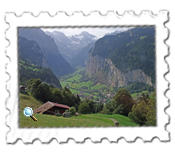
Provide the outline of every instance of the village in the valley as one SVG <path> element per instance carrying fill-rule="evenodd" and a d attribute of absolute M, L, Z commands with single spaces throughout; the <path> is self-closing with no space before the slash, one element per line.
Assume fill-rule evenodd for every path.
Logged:
<path fill-rule="evenodd" d="M 97 104 L 101 103 L 105 104 L 111 102 L 113 99 L 115 95 L 115 93 L 113 92 L 102 92 L 101 89 L 97 89 L 99 90 L 81 90 L 81 93 L 74 93 L 74 95 L 75 95 L 79 94 L 78 95 L 82 101 L 86 99 L 90 99 L 94 101 Z M 136 95 L 134 96 L 137 96 L 132 98 L 137 101 L 138 101 L 142 94 L 143 93 L 136 93 Z M 28 88 L 22 85 L 20 87 L 20 92 L 25 92 L 27 89 Z M 93 94 L 94 94 L 94 92 L 99 94 L 97 95 L 86 95 L 89 94 Z M 149 96 L 154 94 L 152 93 L 154 92 L 149 93 L 151 92 L 148 93 Z"/>
<path fill-rule="evenodd" d="M 98 95 L 97 99 L 95 95 L 95 98 L 94 95 L 88 95 L 84 94 L 87 92 L 83 92 L 79 93 L 78 94 L 81 99 L 82 100 L 89 99 L 93 100 L 97 103 L 103 103 L 105 104 L 113 100 L 113 98 L 115 95 L 115 93 L 111 92 L 106 92 L 108 93 L 104 92 L 100 92 L 98 89 Z M 133 97 L 134 100 L 138 101 L 142 94 L 143 93 L 136 93 L 136 97 Z M 152 92 L 147 94 L 149 95 L 149 96 L 154 94 Z M 76 93 L 73 94 L 76 95 Z"/>

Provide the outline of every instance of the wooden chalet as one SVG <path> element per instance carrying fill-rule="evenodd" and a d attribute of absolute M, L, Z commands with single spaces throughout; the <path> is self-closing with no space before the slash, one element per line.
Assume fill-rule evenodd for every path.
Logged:
<path fill-rule="evenodd" d="M 39 107 L 32 112 L 42 114 L 56 115 L 54 114 L 57 113 L 59 111 L 60 114 L 63 114 L 66 110 L 70 108 L 69 106 L 65 105 L 52 102 L 49 101 Z"/>
<path fill-rule="evenodd" d="M 26 87 L 22 85 L 20 87 L 20 92 L 21 92 L 25 93 L 26 91 L 25 92 Z"/>

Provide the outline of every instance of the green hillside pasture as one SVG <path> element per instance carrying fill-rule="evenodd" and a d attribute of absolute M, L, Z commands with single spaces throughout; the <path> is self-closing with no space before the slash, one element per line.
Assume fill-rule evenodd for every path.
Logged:
<path fill-rule="evenodd" d="M 83 93 L 87 96 L 91 95 L 92 94 L 87 93 Z"/>
<path fill-rule="evenodd" d="M 117 114 L 112 115 L 102 114 L 93 114 L 93 116 L 96 116 L 104 118 L 111 118 L 117 120 L 119 122 L 120 126 L 129 126 L 127 127 L 132 126 L 139 126 L 139 125 L 132 122 L 131 122 L 129 118 L 125 116 Z"/>
<path fill-rule="evenodd" d="M 23 113 L 21 111 L 20 116 L 20 128 L 29 128 L 33 127 L 34 128 L 41 127 L 45 128 L 43 127 L 105 127 L 114 126 L 114 125 L 113 121 L 107 118 L 98 117 L 90 115 L 87 115 L 73 116 L 69 118 L 67 118 L 60 116 L 59 117 L 57 116 L 48 115 L 40 114 L 35 114 L 34 112 L 33 117 L 34 115 L 37 119 L 37 121 L 33 121 L 30 117 L 25 117 Z"/>
<path fill-rule="evenodd" d="M 77 93 L 77 94 L 81 92 L 74 89 L 70 89 L 71 92 L 73 93 Z"/>
<path fill-rule="evenodd" d="M 80 88 L 79 87 L 79 85 L 75 83 L 71 83 L 70 85 L 69 83 L 69 87 L 73 88 L 74 89 Z"/>
<path fill-rule="evenodd" d="M 148 94 L 146 93 L 151 93 L 153 92 L 143 91 L 139 93 L 135 93 L 131 94 L 132 97 L 136 97 L 137 94 L 141 94 L 140 95 L 143 93 Z"/>
<path fill-rule="evenodd" d="M 66 81 L 66 82 L 70 87 L 75 89 L 79 89 L 84 86 L 89 87 L 91 86 L 92 82 L 91 81 L 85 82 L 77 82 L 73 83 L 69 81 Z"/>
<path fill-rule="evenodd" d="M 88 81 L 86 82 L 82 82 L 78 84 L 82 87 L 84 86 L 89 87 L 94 83 L 92 81 Z"/>
<path fill-rule="evenodd" d="M 33 109 L 33 110 L 37 108 L 43 104 L 44 104 L 42 101 L 38 100 L 31 96 L 27 94 L 24 94 L 20 93 L 20 111 L 23 111 L 25 107 L 29 107 Z"/>
<path fill-rule="evenodd" d="M 66 83 L 65 82 L 60 80 L 60 83 L 63 89 L 66 85 Z"/>
<path fill-rule="evenodd" d="M 83 76 L 79 74 L 76 74 L 76 75 L 66 80 L 67 81 L 71 82 L 78 81 L 79 81 L 79 79 Z"/>
<path fill-rule="evenodd" d="M 34 67 L 33 71 L 39 71 L 39 69 L 35 68 Z"/>
<path fill-rule="evenodd" d="M 103 87 L 108 87 L 106 85 L 102 84 L 98 84 L 100 83 L 96 84 L 96 85 L 91 87 L 91 90 L 105 88 Z"/>
<path fill-rule="evenodd" d="M 131 94 L 132 97 L 136 97 L 137 94 L 141 94 L 139 93 L 135 93 Z"/>

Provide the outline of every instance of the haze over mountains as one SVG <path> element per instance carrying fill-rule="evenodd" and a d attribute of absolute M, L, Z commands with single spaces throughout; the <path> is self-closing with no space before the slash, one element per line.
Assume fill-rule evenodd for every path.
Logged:
<path fill-rule="evenodd" d="M 56 76 L 60 76 L 68 74 L 73 72 L 74 70 L 71 66 L 62 56 L 59 51 L 55 42 L 54 43 L 54 39 L 44 33 L 45 32 L 38 28 L 19 28 L 19 37 L 23 37 L 29 40 L 31 40 L 36 41 L 41 49 L 42 53 L 45 57 L 49 65 L 51 70 L 55 73 Z"/>
<path fill-rule="evenodd" d="M 103 84 L 107 86 L 118 87 L 122 87 L 127 86 L 135 82 L 141 82 L 151 86 L 155 85 L 155 27 L 138 27 L 127 30 L 117 30 L 114 32 L 106 34 L 102 38 L 98 39 L 96 36 L 84 31 L 79 34 L 70 36 L 66 36 L 63 32 L 55 31 L 51 32 L 47 31 L 44 31 L 39 28 L 19 28 L 19 47 L 20 57 L 27 60 L 32 64 L 48 68 L 55 74 L 58 79 L 63 76 L 74 72 L 77 68 L 86 67 L 85 75 L 87 80 L 91 79 L 90 80 L 94 82 L 94 84 L 98 83 Z"/>
<path fill-rule="evenodd" d="M 84 31 L 77 35 L 73 35 L 70 37 L 67 36 L 63 33 L 58 31 L 48 32 L 50 31 L 45 31 L 45 33 L 53 38 L 57 46 L 59 51 L 66 61 L 70 62 L 73 57 L 79 53 L 82 49 L 83 48 L 90 43 L 94 42 L 98 39 L 97 37 L 93 35 L 88 33 L 89 32 Z"/>

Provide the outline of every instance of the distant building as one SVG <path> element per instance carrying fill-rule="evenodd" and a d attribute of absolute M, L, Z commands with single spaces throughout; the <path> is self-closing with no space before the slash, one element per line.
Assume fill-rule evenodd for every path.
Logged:
<path fill-rule="evenodd" d="M 47 102 L 36 109 L 35 108 L 34 113 L 45 114 L 54 115 L 59 111 L 60 114 L 63 114 L 66 110 L 70 108 L 69 106 L 61 104 L 55 103 L 49 101 Z"/>
<path fill-rule="evenodd" d="M 106 97 L 111 97 L 111 94 L 107 94 Z"/>
<path fill-rule="evenodd" d="M 20 92 L 21 92 L 25 93 L 26 91 L 26 87 L 22 85 L 20 87 Z"/>

